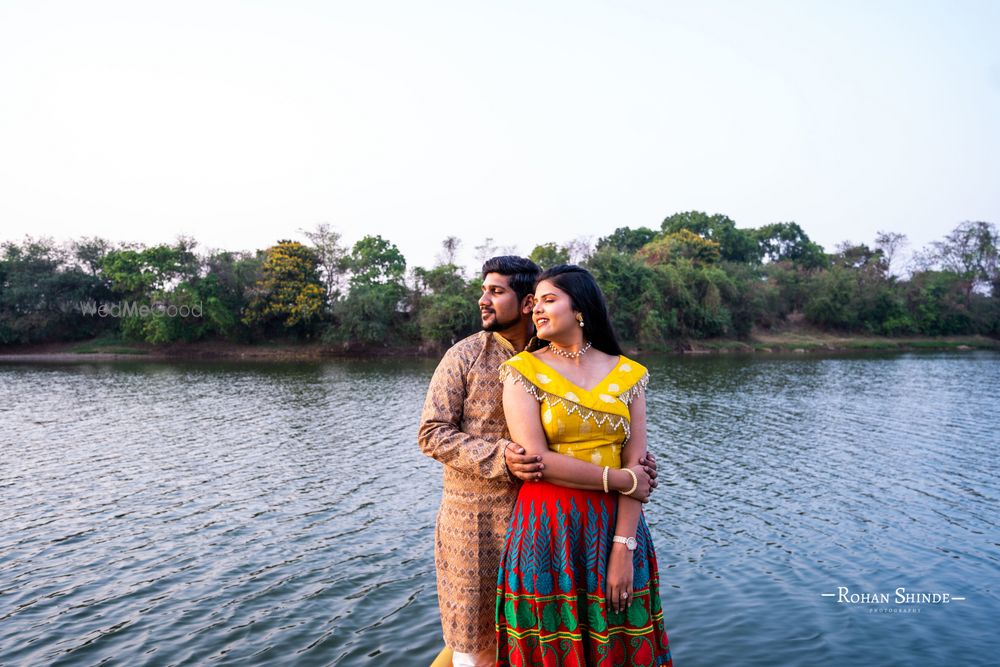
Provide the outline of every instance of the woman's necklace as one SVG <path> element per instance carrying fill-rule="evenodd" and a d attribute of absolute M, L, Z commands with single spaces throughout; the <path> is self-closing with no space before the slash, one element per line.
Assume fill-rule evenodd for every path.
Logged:
<path fill-rule="evenodd" d="M 547 348 L 555 355 L 570 359 L 574 359 L 580 357 L 590 349 L 592 344 L 589 340 L 585 346 L 576 352 L 567 352 L 557 347 L 552 343 L 550 342 Z"/>

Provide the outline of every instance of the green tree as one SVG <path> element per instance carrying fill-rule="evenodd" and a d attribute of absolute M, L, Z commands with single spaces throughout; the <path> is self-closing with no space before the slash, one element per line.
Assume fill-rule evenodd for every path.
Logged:
<path fill-rule="evenodd" d="M 0 343 L 24 343 L 81 338 L 107 331 L 113 325 L 103 318 L 83 315 L 80 308 L 81 303 L 105 301 L 109 293 L 99 278 L 67 263 L 67 253 L 50 239 L 27 237 L 23 243 L 7 242 L 0 244 Z"/>
<path fill-rule="evenodd" d="M 401 284 L 406 270 L 406 261 L 402 254 L 395 245 L 377 235 L 368 235 L 359 240 L 353 247 L 347 262 L 351 272 L 350 285 L 352 289 L 359 286 L 394 283 Z"/>
<path fill-rule="evenodd" d="M 567 248 L 558 246 L 555 242 L 542 244 L 536 245 L 529 256 L 531 260 L 544 269 L 561 264 L 568 264 L 570 260 L 569 250 Z"/>
<path fill-rule="evenodd" d="M 604 293 L 615 330 L 623 340 L 639 343 L 652 348 L 662 347 L 670 330 L 670 323 L 666 321 L 655 271 L 633 255 L 620 252 L 607 244 L 588 259 L 587 268 L 591 271 Z"/>
<path fill-rule="evenodd" d="M 823 267 L 828 264 L 822 247 L 810 240 L 808 236 L 796 222 L 780 222 L 766 225 L 751 231 L 751 235 L 757 243 L 759 255 L 771 262 L 788 261 L 806 268 L 816 268 Z"/>
<path fill-rule="evenodd" d="M 698 211 L 688 211 L 669 216 L 662 223 L 661 227 L 664 234 L 676 233 L 686 229 L 706 239 L 719 243 L 720 259 L 736 262 L 760 263 L 760 255 L 757 242 L 750 231 L 737 228 L 734 221 L 724 215 L 719 214 L 711 215 Z"/>
<path fill-rule="evenodd" d="M 185 279 L 197 275 L 197 260 L 186 246 L 168 246 L 163 244 L 149 247 L 128 248 L 109 251 L 102 260 L 101 273 L 110 283 L 112 289 L 117 293 L 139 300 L 144 300 L 154 291 L 163 291 Z"/>
<path fill-rule="evenodd" d="M 854 244 L 850 242 L 844 242 L 837 245 L 837 252 L 828 256 L 833 265 L 849 269 L 869 271 L 877 275 L 883 276 L 887 274 L 888 266 L 883 253 L 879 248 L 873 249 L 865 244 Z"/>
<path fill-rule="evenodd" d="M 100 273 L 104 257 L 111 251 L 113 246 L 110 241 L 99 237 L 84 237 L 73 242 L 72 246 L 75 257 L 80 266 L 92 276 L 96 276 Z"/>
<path fill-rule="evenodd" d="M 975 332 L 973 317 L 966 303 L 967 282 L 958 274 L 951 271 L 928 270 L 915 273 L 905 288 L 905 297 L 908 310 L 918 331 L 925 335 L 933 336 L 970 334 Z"/>
<path fill-rule="evenodd" d="M 636 229 L 631 229 L 627 227 L 619 227 L 610 235 L 599 239 L 596 245 L 597 251 L 609 249 L 626 254 L 633 254 L 658 236 L 657 232 L 647 227 L 640 227 Z"/>
<path fill-rule="evenodd" d="M 340 324 L 326 334 L 325 340 L 346 343 L 356 342 L 368 345 L 408 342 L 413 334 L 407 330 L 408 318 L 404 308 L 409 293 L 403 282 L 406 268 L 405 258 L 395 245 L 379 236 L 366 236 L 353 246 L 348 262 L 351 271 L 350 288 L 347 298 L 338 303 L 334 312 Z"/>
<path fill-rule="evenodd" d="M 963 281 L 966 304 L 971 303 L 971 296 L 974 290 L 989 290 L 997 278 L 1000 263 L 1000 235 L 994 224 L 982 221 L 967 221 L 960 224 L 948 234 L 944 240 L 933 244 L 935 256 L 942 268 L 956 274 Z"/>
<path fill-rule="evenodd" d="M 858 322 L 857 314 L 852 306 L 855 296 L 857 281 L 851 268 L 837 263 L 829 270 L 818 273 L 811 282 L 809 290 L 810 296 L 805 304 L 804 313 L 808 321 L 821 326 L 847 330 L 856 329 Z"/>
<path fill-rule="evenodd" d="M 720 243 L 705 238 L 687 229 L 681 229 L 664 235 L 650 242 L 638 251 L 637 256 L 650 266 L 654 266 L 671 262 L 680 259 L 687 259 L 697 265 L 713 264 L 720 259 Z"/>

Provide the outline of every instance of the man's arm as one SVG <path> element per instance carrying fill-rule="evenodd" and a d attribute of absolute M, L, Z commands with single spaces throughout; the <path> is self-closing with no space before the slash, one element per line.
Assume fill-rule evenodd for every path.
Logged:
<path fill-rule="evenodd" d="M 541 455 L 528 455 L 523 447 L 514 442 L 509 442 L 505 451 L 506 464 L 511 474 L 525 482 L 538 481 L 544 478 L 544 466 Z M 639 459 L 638 464 L 644 466 L 645 471 L 650 478 L 650 487 L 656 489 L 657 465 L 654 454 L 648 451 Z"/>
<path fill-rule="evenodd" d="M 467 389 L 466 376 L 468 370 L 457 355 L 449 351 L 440 362 L 433 376 L 425 400 L 418 433 L 418 441 L 423 453 L 446 465 L 465 473 L 482 477 L 512 481 L 505 464 L 504 451 L 510 441 L 502 438 L 492 442 L 460 431 Z"/>

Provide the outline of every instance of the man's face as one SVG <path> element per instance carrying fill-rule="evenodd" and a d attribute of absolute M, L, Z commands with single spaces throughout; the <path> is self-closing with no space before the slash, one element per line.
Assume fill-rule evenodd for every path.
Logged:
<path fill-rule="evenodd" d="M 482 295 L 478 302 L 480 309 L 483 329 L 487 331 L 502 331 L 516 325 L 521 319 L 521 310 L 517 294 L 509 285 L 508 277 L 498 273 L 488 273 L 484 279 L 482 286 Z"/>

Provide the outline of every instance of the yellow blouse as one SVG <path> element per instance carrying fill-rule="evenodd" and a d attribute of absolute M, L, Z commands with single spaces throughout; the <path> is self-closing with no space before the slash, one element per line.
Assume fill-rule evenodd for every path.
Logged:
<path fill-rule="evenodd" d="M 501 380 L 510 375 L 530 394 L 539 401 L 540 417 L 550 450 L 602 466 L 621 467 L 621 450 L 628 438 L 630 418 L 629 404 L 648 384 L 648 372 L 645 367 L 621 354 L 612 370 L 590 391 L 580 388 L 569 381 L 557 371 L 530 352 L 523 351 L 500 366 Z"/>

